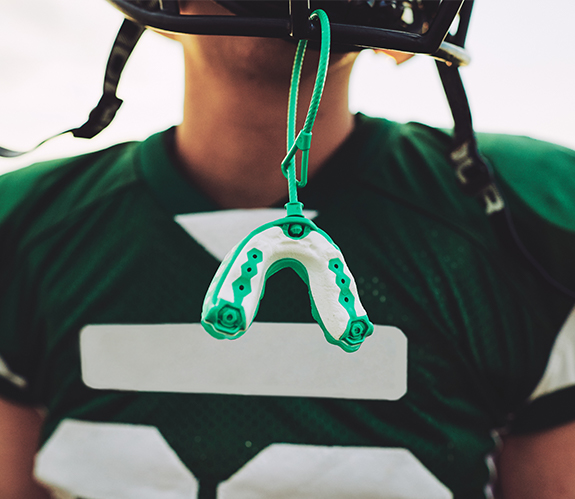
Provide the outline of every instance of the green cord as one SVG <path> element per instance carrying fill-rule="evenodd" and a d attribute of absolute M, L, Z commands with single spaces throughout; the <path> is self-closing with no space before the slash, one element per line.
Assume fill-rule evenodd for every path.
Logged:
<path fill-rule="evenodd" d="M 304 187 L 307 183 L 307 177 L 309 157 L 309 151 L 311 143 L 312 131 L 323 92 L 329 62 L 331 38 L 329 19 L 326 13 L 322 10 L 316 10 L 311 14 L 310 19 L 319 19 L 321 28 L 321 46 L 317 74 L 309 107 L 304 126 L 296 138 L 296 118 L 299 87 L 303 62 L 307 45 L 307 40 L 300 40 L 297 47 L 292 73 L 289 96 L 288 107 L 287 140 L 287 154 L 281 164 L 283 173 L 288 180 L 289 205 L 293 207 L 299 204 L 297 198 L 297 187 Z M 296 172 L 295 155 L 298 149 L 302 151 L 301 170 L 301 181 L 296 180 Z"/>

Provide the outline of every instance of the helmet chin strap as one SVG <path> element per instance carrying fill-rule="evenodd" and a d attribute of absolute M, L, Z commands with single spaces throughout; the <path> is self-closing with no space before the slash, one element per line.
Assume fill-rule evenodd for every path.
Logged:
<path fill-rule="evenodd" d="M 464 193 L 479 200 L 490 220 L 494 231 L 502 244 L 522 262 L 526 267 L 540 275 L 549 285 L 570 298 L 575 299 L 575 291 L 563 285 L 549 274 L 523 243 L 519 235 L 511 213 L 504 200 L 503 196 L 496 183 L 492 168 L 486 158 L 480 154 L 473 128 L 471 114 L 468 101 L 458 68 L 455 64 L 449 65 L 443 62 L 437 61 L 437 66 L 454 120 L 454 146 L 450 154 L 450 159 L 455 171 L 457 182 Z"/>
<path fill-rule="evenodd" d="M 455 171 L 457 181 L 464 194 L 478 198 L 483 205 L 487 214 L 490 215 L 504 209 L 505 203 L 495 184 L 493 173 L 491 167 L 479 153 L 473 128 L 470 108 L 457 65 L 450 65 L 437 61 L 436 65 L 447 97 L 454 121 L 454 146 L 450 155 L 450 159 Z"/>
<path fill-rule="evenodd" d="M 123 101 L 116 96 L 116 92 L 120 77 L 125 65 L 135 46 L 146 28 L 125 19 L 118 33 L 112 48 L 108 61 L 105 73 L 102 96 L 95 108 L 91 111 L 88 119 L 82 126 L 61 132 L 44 140 L 34 147 L 26 151 L 16 151 L 0 147 L 0 157 L 14 158 L 28 153 L 36 149 L 49 140 L 67 133 L 72 133 L 74 137 L 89 139 L 94 137 L 110 124 L 114 118 Z"/>

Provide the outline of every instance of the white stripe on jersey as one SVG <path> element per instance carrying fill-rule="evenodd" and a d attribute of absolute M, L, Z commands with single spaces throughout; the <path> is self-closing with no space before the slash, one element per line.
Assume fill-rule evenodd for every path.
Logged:
<path fill-rule="evenodd" d="M 88 325 L 80 333 L 80 344 L 83 381 L 86 385 L 96 389 L 275 396 L 297 396 L 387 400 L 397 400 L 407 391 L 407 338 L 399 329 L 389 326 L 378 326 L 357 352 L 347 353 L 327 342 L 321 329 L 316 323 L 254 323 L 242 337 L 235 340 L 216 340 L 207 333 L 200 324 L 100 325 Z"/>

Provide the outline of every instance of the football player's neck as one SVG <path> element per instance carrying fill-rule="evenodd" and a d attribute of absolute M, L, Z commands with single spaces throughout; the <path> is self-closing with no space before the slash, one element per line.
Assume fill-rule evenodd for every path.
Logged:
<path fill-rule="evenodd" d="M 186 86 L 184 118 L 176 133 L 177 152 L 193 181 L 222 208 L 242 208 L 271 206 L 287 196 L 287 184 L 279 166 L 286 152 L 286 117 L 290 74 L 289 67 L 284 71 L 249 71 L 242 68 L 226 71 L 199 58 L 186 57 Z M 313 133 L 309 175 L 311 177 L 341 144 L 353 129 L 354 120 L 348 109 L 348 81 L 355 56 L 341 56 L 331 65 Z M 308 54 L 309 68 L 304 67 L 299 95 L 298 130 L 303 126 L 315 78 L 316 52 Z"/>

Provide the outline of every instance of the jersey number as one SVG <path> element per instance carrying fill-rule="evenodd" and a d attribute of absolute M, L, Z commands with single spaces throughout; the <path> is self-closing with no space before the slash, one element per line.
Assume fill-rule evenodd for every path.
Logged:
<path fill-rule="evenodd" d="M 55 491 L 55 497 L 66 499 L 81 497 L 87 499 L 192 499 L 197 497 L 198 483 L 193 474 L 187 469 L 156 428 L 145 426 L 64 420 L 37 455 L 35 476 Z M 363 447 L 336 447 L 284 444 L 273 444 L 259 453 L 228 479 L 218 485 L 218 499 L 267 499 L 271 497 L 286 497 L 302 499 L 387 498 L 416 499 L 447 499 L 452 497 L 450 491 L 435 477 L 407 449 Z"/>

